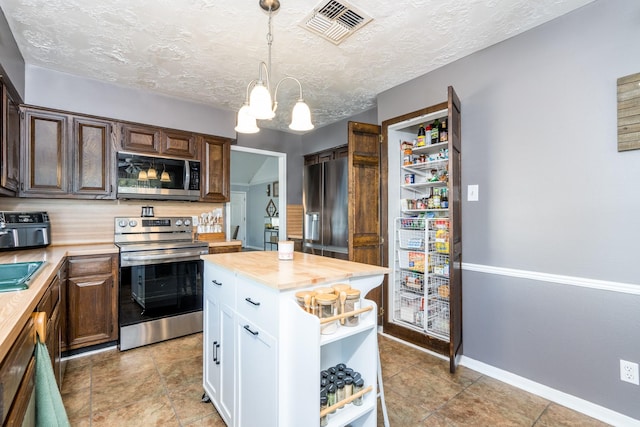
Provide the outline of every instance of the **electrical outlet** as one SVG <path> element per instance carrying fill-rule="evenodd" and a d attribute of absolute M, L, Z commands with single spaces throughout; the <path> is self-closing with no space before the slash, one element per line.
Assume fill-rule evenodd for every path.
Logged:
<path fill-rule="evenodd" d="M 631 383 L 636 385 L 640 385 L 639 378 L 639 367 L 638 363 L 627 361 L 620 359 L 620 380 Z"/>

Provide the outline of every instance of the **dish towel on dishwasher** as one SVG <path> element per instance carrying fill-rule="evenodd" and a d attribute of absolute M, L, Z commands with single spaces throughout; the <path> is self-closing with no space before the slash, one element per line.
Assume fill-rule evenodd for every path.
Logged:
<path fill-rule="evenodd" d="M 35 377 L 36 409 L 36 426 L 42 426 L 53 427 L 70 426 L 60 393 L 55 378 L 50 356 L 46 346 L 38 339 L 36 346 L 36 373 Z"/>

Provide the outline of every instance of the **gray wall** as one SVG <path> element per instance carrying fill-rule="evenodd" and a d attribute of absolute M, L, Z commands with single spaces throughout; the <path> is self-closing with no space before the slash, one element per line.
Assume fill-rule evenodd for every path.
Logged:
<path fill-rule="evenodd" d="M 9 81 L 23 101 L 25 97 L 25 62 L 18 48 L 7 22 L 3 11 L 0 9 L 0 73 L 7 76 Z M 5 82 L 8 82 L 5 77 Z"/>
<path fill-rule="evenodd" d="M 479 265 L 475 272 L 468 268 L 463 273 L 463 317 L 464 355 L 640 420 L 640 387 L 619 381 L 619 358 L 640 362 L 640 288 L 637 261 L 640 232 L 640 192 L 640 151 L 617 152 L 616 78 L 640 72 L 640 3 L 635 0 L 598 0 L 574 12 L 378 95 L 378 122 L 446 100 L 446 87 L 453 85 L 462 102 L 463 190 L 463 263 Z M 569 286 L 554 276 L 556 283 L 514 277 L 489 272 L 494 267 L 568 276 Z M 629 293 L 573 286 L 586 283 L 602 287 L 628 285 Z M 466 202 L 466 185 L 479 184 L 479 202 Z"/>
<path fill-rule="evenodd" d="M 141 90 L 133 89 L 95 80 L 80 77 L 32 65 L 26 65 L 26 103 L 33 105 L 148 124 L 221 136 L 235 138 L 235 112 L 215 108 L 204 104 L 186 101 Z"/>
<path fill-rule="evenodd" d="M 348 140 L 348 122 L 353 121 L 365 123 L 377 123 L 377 108 L 373 108 L 344 120 L 322 127 L 302 136 L 302 145 L 301 147 L 303 156 L 308 154 L 315 153 L 347 144 Z"/>

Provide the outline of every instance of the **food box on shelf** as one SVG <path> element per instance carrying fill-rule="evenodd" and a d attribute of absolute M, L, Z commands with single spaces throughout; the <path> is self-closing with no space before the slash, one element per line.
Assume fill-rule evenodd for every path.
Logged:
<path fill-rule="evenodd" d="M 430 254 L 429 259 L 429 272 L 442 276 L 449 277 L 450 272 L 449 263 L 449 257 L 446 255 L 437 253 L 439 254 Z"/>
<path fill-rule="evenodd" d="M 424 288 L 424 273 L 419 273 L 407 271 L 402 273 L 401 285 L 408 289 L 412 291 L 418 292 L 422 292 Z"/>
<path fill-rule="evenodd" d="M 401 228 L 407 230 L 425 230 L 425 218 L 400 218 L 400 224 Z M 407 199 L 402 199 L 405 200 Z"/>
<path fill-rule="evenodd" d="M 424 310 L 424 299 L 422 296 L 413 294 L 405 294 L 400 296 L 400 319 L 406 322 L 418 324 L 421 324 L 422 322 Z"/>
<path fill-rule="evenodd" d="M 409 251 L 405 250 L 399 250 L 399 260 L 400 268 L 418 272 L 424 273 L 425 269 L 425 254 L 422 252 Z"/>
<path fill-rule="evenodd" d="M 399 240 L 401 248 L 410 249 L 423 249 L 424 247 L 425 235 L 424 231 L 418 230 L 408 230 L 401 229 L 399 232 Z"/>

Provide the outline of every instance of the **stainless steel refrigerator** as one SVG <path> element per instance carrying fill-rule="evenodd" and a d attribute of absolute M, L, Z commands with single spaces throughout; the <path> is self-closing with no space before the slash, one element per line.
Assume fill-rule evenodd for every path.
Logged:
<path fill-rule="evenodd" d="M 304 229 L 303 252 L 343 259 L 348 259 L 348 168 L 347 157 L 316 164 L 305 166 L 303 173 L 303 191 Z"/>

